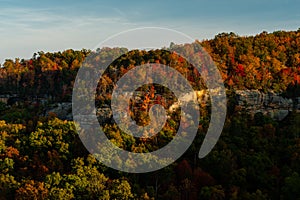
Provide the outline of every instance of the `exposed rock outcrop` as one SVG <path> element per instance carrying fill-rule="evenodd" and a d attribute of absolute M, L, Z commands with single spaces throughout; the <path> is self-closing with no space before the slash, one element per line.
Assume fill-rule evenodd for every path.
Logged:
<path fill-rule="evenodd" d="M 253 114 L 260 112 L 274 119 L 279 121 L 283 119 L 288 115 L 290 111 L 297 110 L 295 111 L 300 112 L 300 96 L 292 99 L 283 97 L 279 94 L 272 92 L 264 93 L 257 90 L 236 90 L 235 93 L 236 105 L 244 109 L 251 114 L 255 115 Z M 72 102 L 64 102 L 62 103 L 58 103 L 47 106 L 44 111 L 43 116 L 49 116 L 50 113 L 54 113 L 59 119 L 73 120 L 72 111 Z M 196 97 L 200 104 L 209 104 L 209 91 L 205 90 L 197 91 L 192 94 L 187 94 L 181 98 L 186 101 L 191 100 Z M 101 124 L 104 124 L 112 120 L 112 110 L 108 107 L 98 108 L 96 112 L 98 119 Z M 0 101 L 7 103 L 8 99 L 16 97 L 13 95 L 0 95 Z M 173 111 L 180 106 L 180 101 L 170 106 L 169 111 Z M 135 98 L 139 98 L 139 96 L 135 96 Z M 217 93 L 213 95 L 218 95 Z"/>
<path fill-rule="evenodd" d="M 73 119 L 72 112 L 72 103 L 70 102 L 62 102 L 64 103 L 60 103 L 54 104 L 48 107 L 44 110 L 44 116 L 49 116 L 50 113 L 54 113 L 58 118 L 66 120 L 71 120 Z"/>
<path fill-rule="evenodd" d="M 299 109 L 300 108 L 300 104 L 294 100 L 280 96 L 280 95 L 273 92 L 263 93 L 257 90 L 238 90 L 237 89 L 236 94 L 237 105 L 242 107 L 252 114 L 254 114 L 260 112 L 274 119 L 279 121 L 283 119 L 287 116 L 289 112 L 295 109 Z"/>
<path fill-rule="evenodd" d="M 272 118 L 272 119 L 280 121 L 284 119 L 291 111 L 295 110 L 300 112 L 300 97 L 294 98 L 295 99 L 286 98 L 278 94 L 271 91 L 267 93 L 264 93 L 257 90 L 236 90 L 235 92 L 236 106 L 244 109 L 249 113 L 253 115 L 260 112 Z M 196 91 L 197 98 L 199 103 L 201 104 L 209 102 L 209 91 L 206 90 Z M 180 107 L 180 103 L 175 103 L 170 107 L 171 111 L 178 107 Z M 185 96 L 190 98 L 191 101 L 193 96 L 189 94 Z M 214 91 L 214 95 L 218 95 L 218 93 Z"/>

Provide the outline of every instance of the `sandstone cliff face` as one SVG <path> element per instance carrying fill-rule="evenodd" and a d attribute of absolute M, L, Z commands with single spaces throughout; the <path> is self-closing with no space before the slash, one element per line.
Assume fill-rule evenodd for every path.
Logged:
<path fill-rule="evenodd" d="M 50 112 L 51 113 L 55 114 L 58 118 L 65 120 L 71 120 L 73 119 L 72 112 L 72 103 L 68 102 L 62 102 L 64 103 L 60 103 L 54 104 L 48 107 L 44 110 L 44 116 L 49 116 Z"/>
<path fill-rule="evenodd" d="M 257 90 L 235 90 L 236 96 L 237 107 L 238 106 L 244 109 L 251 114 L 254 114 L 260 112 L 267 115 L 275 120 L 282 120 L 288 115 L 290 111 L 297 110 L 295 111 L 300 112 L 300 96 L 293 99 L 283 97 L 279 94 L 272 92 L 264 93 Z M 73 117 L 71 112 L 72 108 L 72 102 L 65 102 L 63 103 L 57 103 L 47 107 L 44 111 L 43 116 L 47 116 L 51 113 L 55 113 L 59 118 L 63 119 L 72 120 Z M 112 119 L 112 113 L 111 109 L 107 107 L 105 108 L 98 108 L 96 112 L 100 123 L 104 123 Z M 199 103 L 202 104 L 208 104 L 209 100 L 209 92 L 206 90 L 202 90 L 200 91 L 196 91 L 196 95 Z M 181 98 L 188 101 L 193 99 L 195 94 L 188 94 Z M 180 102 L 174 104 L 168 109 L 172 112 L 175 108 L 180 107 Z M 0 95 L 0 101 L 4 102 L 12 96 L 6 96 Z"/>
<path fill-rule="evenodd" d="M 300 108 L 300 101 L 298 101 L 299 97 L 293 100 L 291 99 L 285 98 L 273 92 L 263 93 L 257 90 L 238 90 L 237 89 L 236 94 L 237 105 L 242 107 L 252 114 L 254 114 L 260 112 L 271 117 L 272 118 L 279 121 L 283 119 L 287 116 L 290 111 L 295 110 L 299 110 Z"/>

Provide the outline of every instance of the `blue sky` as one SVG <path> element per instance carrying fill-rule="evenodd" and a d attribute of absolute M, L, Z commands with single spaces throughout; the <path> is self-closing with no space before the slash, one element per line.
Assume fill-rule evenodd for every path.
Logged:
<path fill-rule="evenodd" d="M 120 1 L 113 0 L 109 1 L 99 1 L 93 0 L 89 1 L 65 0 L 40 1 L 26 0 L 0 0 L 0 64 L 7 58 L 28 58 L 32 57 L 33 53 L 40 51 L 62 51 L 69 48 L 78 49 L 86 48 L 91 49 L 100 42 L 109 37 L 122 31 L 135 28 L 151 26 L 169 28 L 182 32 L 198 40 L 213 38 L 217 34 L 223 32 L 234 32 L 240 35 L 254 35 L 263 31 L 272 32 L 276 30 L 298 30 L 300 27 L 300 1 L 296 0 L 206 0 L 175 1 L 166 0 L 156 1 L 157 0 L 148 1 L 136 0 Z"/>

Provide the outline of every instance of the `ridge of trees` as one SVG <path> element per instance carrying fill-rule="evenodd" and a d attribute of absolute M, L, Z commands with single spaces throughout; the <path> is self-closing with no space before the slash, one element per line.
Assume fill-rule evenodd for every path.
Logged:
<path fill-rule="evenodd" d="M 294 96 L 299 92 L 300 76 L 300 31 L 278 31 L 271 33 L 263 32 L 255 36 L 239 36 L 233 33 L 223 33 L 216 35 L 214 39 L 199 42 L 212 58 L 220 71 L 226 88 L 231 89 L 257 89 L 263 91 L 272 90 L 279 93 L 285 93 L 290 96 Z M 164 64 L 169 64 L 173 54 L 163 55 L 158 51 L 147 52 L 145 51 L 129 51 L 123 48 L 102 48 L 94 52 L 84 49 L 80 51 L 71 50 L 67 50 L 63 52 L 47 53 L 42 52 L 35 53 L 31 59 L 27 60 L 22 59 L 6 60 L 0 69 L 0 90 L 2 94 L 18 94 L 21 96 L 50 96 L 56 100 L 66 100 L 70 99 L 73 84 L 78 70 L 84 60 L 88 55 L 97 53 L 105 63 L 105 57 L 113 56 L 116 53 L 123 52 L 126 56 L 117 62 L 111 64 L 123 71 L 125 66 L 135 65 L 150 62 L 158 62 Z M 183 70 L 187 65 L 182 65 L 178 70 Z M 177 56 L 178 62 L 180 64 L 181 58 Z"/>

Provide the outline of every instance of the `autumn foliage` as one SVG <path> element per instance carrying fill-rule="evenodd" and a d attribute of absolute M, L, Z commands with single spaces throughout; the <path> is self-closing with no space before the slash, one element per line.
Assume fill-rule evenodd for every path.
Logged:
<path fill-rule="evenodd" d="M 96 107 L 108 109 L 114 87 L 117 81 L 133 67 L 147 63 L 168 65 L 175 69 L 191 83 L 193 89 L 200 90 L 206 87 L 197 69 L 174 51 L 162 50 L 153 50 L 149 51 L 137 50 L 129 51 L 123 48 L 103 48 L 95 51 L 85 50 L 78 51 L 72 50 L 53 53 L 38 52 L 29 59 L 6 60 L 0 69 L 0 95 L 8 95 L 17 96 L 23 103 L 10 105 L 0 102 L 0 199 L 157 199 L 185 200 L 204 199 L 210 200 L 223 199 L 297 199 L 300 195 L 300 131 L 299 126 L 300 114 L 292 111 L 281 123 L 261 114 L 251 116 L 241 108 L 234 105 L 235 99 L 230 95 L 237 89 L 254 89 L 266 92 L 271 90 L 292 97 L 297 97 L 300 93 L 300 30 L 297 31 L 278 31 L 271 33 L 263 32 L 255 36 L 239 36 L 233 33 L 221 33 L 211 40 L 197 41 L 213 59 L 221 74 L 228 94 L 228 113 L 222 134 L 215 148 L 203 159 L 198 159 L 198 153 L 209 124 L 209 103 L 201 105 L 198 133 L 189 149 L 176 162 L 165 168 L 155 172 L 140 174 L 130 174 L 110 169 L 100 163 L 86 149 L 79 138 L 74 122 L 60 119 L 53 113 L 44 114 L 45 109 L 53 104 L 71 100 L 72 90 L 77 72 L 87 56 L 98 62 L 105 62 L 116 55 L 123 54 L 110 64 L 103 74 L 96 89 L 95 102 Z M 170 108 L 177 100 L 171 90 L 157 84 L 148 84 L 138 88 L 128 107 L 131 118 L 141 125 L 145 125 L 149 122 L 148 109 L 155 104 L 160 104 L 167 110 L 169 117 L 163 129 L 155 135 L 148 138 L 136 138 L 121 131 L 110 117 L 101 125 L 107 137 L 117 146 L 125 150 L 137 153 L 154 151 L 168 144 L 173 138 L 179 126 L 180 109 L 176 108 L 171 113 Z M 176 82 L 176 76 L 171 73 L 162 75 Z M 209 75 L 208 66 L 203 66 L 202 75 Z M 193 55 L 194 51 L 189 45 L 185 45 L 186 51 Z M 44 98 L 48 102 L 40 102 Z"/>

